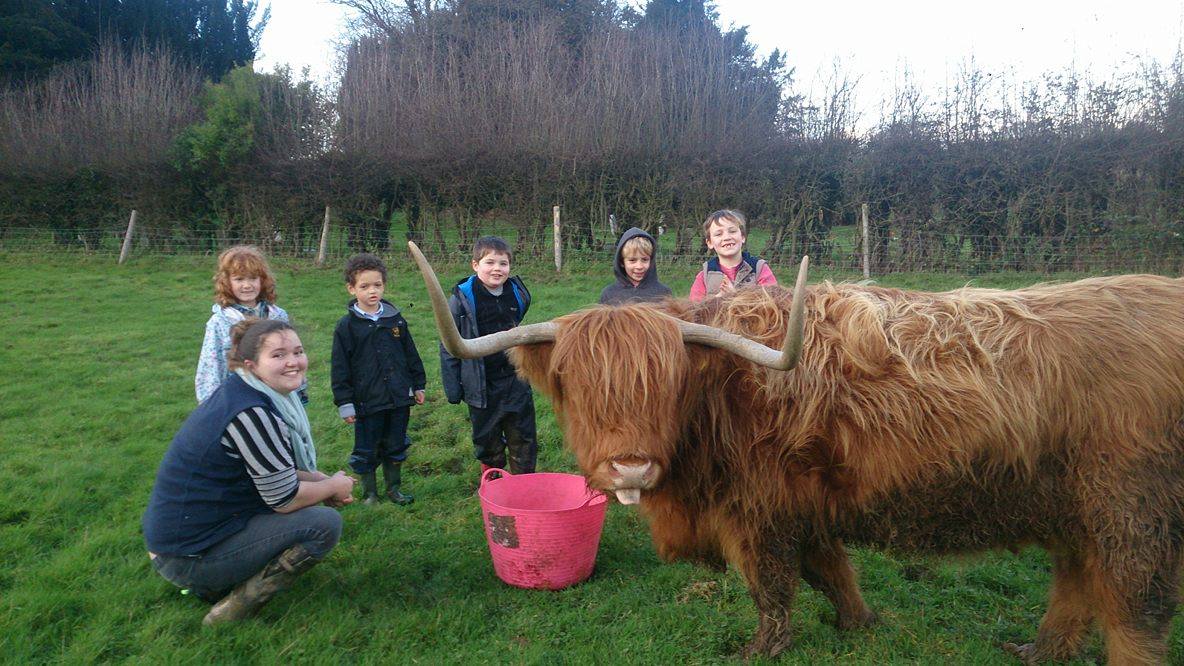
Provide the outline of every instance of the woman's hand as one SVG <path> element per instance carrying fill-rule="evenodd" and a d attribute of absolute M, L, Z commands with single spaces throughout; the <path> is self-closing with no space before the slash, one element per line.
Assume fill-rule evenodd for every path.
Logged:
<path fill-rule="evenodd" d="M 343 471 L 339 471 L 332 476 L 319 480 L 301 479 L 296 496 L 286 505 L 274 509 L 279 513 L 291 513 L 306 507 L 326 502 L 329 506 L 339 506 L 351 503 L 353 499 L 352 493 L 355 480 Z M 312 475 L 308 472 L 297 472 L 299 479 L 301 475 Z"/>
<path fill-rule="evenodd" d="M 353 502 L 353 490 L 355 482 L 354 478 L 348 475 L 345 471 L 339 470 L 331 477 L 327 479 L 331 484 L 334 495 L 326 501 L 339 502 L 341 506 Z"/>

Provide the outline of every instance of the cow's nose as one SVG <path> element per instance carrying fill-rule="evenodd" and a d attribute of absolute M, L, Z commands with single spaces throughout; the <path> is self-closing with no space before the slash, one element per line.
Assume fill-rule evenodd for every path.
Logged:
<path fill-rule="evenodd" d="M 616 473 L 613 478 L 614 486 L 621 488 L 642 488 L 646 487 L 650 470 L 652 469 L 652 462 L 647 461 L 643 464 L 625 464 L 617 462 L 612 462 L 612 466 Z"/>

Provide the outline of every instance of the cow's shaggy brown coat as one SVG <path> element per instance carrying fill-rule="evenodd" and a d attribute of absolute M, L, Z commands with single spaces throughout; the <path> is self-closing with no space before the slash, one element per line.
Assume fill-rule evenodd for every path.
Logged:
<path fill-rule="evenodd" d="M 864 626 L 875 618 L 862 599 L 843 543 L 867 543 L 941 554 L 1038 543 L 1053 555 L 1053 581 L 1049 605 L 1033 643 L 1012 648 L 1026 662 L 1074 656 L 1094 623 L 1104 629 L 1110 663 L 1156 663 L 1165 657 L 1167 627 L 1176 607 L 1184 518 L 1184 281 L 1150 276 L 1121 276 L 1011 291 L 968 289 L 936 294 L 826 283 L 808 288 L 805 342 L 798 367 L 788 373 L 762 368 L 720 350 L 683 344 L 676 326 L 658 312 L 740 333 L 775 348 L 781 344 L 792 296 L 787 290 L 745 290 L 697 305 L 682 301 L 581 311 L 561 318 L 554 342 L 519 347 L 511 354 L 522 375 L 551 396 L 589 485 L 612 490 L 610 462 L 652 462 L 660 476 L 640 497 L 660 556 L 737 566 L 748 582 L 761 622 L 749 650 L 774 655 L 790 645 L 790 609 L 799 578 L 827 595 L 842 627 Z"/>

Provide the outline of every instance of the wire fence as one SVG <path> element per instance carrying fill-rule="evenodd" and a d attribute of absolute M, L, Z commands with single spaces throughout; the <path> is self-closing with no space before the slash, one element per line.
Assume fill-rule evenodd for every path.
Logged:
<path fill-rule="evenodd" d="M 871 251 L 867 261 L 870 276 L 907 272 L 978 274 L 1003 271 L 1104 273 L 1137 272 L 1184 275 L 1184 230 L 1159 234 L 1112 233 L 1094 236 L 987 236 L 940 232 L 914 233 L 869 239 Z M 279 232 L 251 236 L 193 232 L 180 229 L 135 229 L 129 250 L 132 257 L 172 255 L 211 255 L 240 242 L 258 245 L 267 255 L 314 261 L 320 253 L 321 231 Z M 0 229 L 0 252 L 34 254 L 78 254 L 119 257 L 127 229 L 10 228 Z M 853 227 L 839 227 L 824 237 L 788 242 L 772 252 L 755 233 L 747 245 L 752 252 L 766 257 L 774 266 L 794 264 L 802 254 L 810 254 L 812 267 L 860 275 L 864 269 L 864 241 Z M 338 225 L 326 237 L 324 260 L 334 262 L 364 250 L 385 255 L 405 252 L 406 233 L 400 231 L 377 236 L 369 230 Z M 467 261 L 472 238 L 437 234 L 415 241 L 432 261 Z M 709 255 L 698 238 L 676 240 L 669 234 L 659 237 L 659 263 L 703 262 Z M 606 233 L 562 250 L 563 262 L 610 262 L 616 241 Z M 526 238 L 506 234 L 517 246 L 517 258 L 553 262 L 553 238 Z"/>

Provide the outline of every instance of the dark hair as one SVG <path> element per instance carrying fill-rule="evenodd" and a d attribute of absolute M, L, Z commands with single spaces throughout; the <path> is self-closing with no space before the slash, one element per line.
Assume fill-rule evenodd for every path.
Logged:
<path fill-rule="evenodd" d="M 474 244 L 472 253 L 473 261 L 479 261 L 485 256 L 490 253 L 502 253 L 507 255 L 512 263 L 513 259 L 513 254 L 508 243 L 502 238 L 498 236 L 484 236 L 477 239 Z"/>
<path fill-rule="evenodd" d="M 347 262 L 344 272 L 345 282 L 350 285 L 355 285 L 357 274 L 364 271 L 371 270 L 379 272 L 382 276 L 384 283 L 387 279 L 387 268 L 383 261 L 378 257 L 372 254 L 364 253 L 351 257 Z"/>
<path fill-rule="evenodd" d="M 228 367 L 233 371 L 243 366 L 246 360 L 257 362 L 263 341 L 273 333 L 296 329 L 287 321 L 249 317 L 234 325 L 231 330 L 231 346 L 227 356 Z"/>

